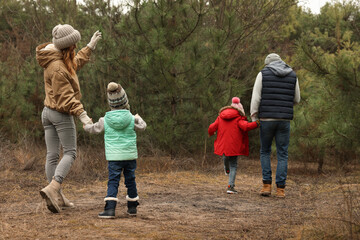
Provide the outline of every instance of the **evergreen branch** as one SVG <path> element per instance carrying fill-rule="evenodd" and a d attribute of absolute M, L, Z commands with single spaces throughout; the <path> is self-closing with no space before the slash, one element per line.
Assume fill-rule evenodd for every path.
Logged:
<path fill-rule="evenodd" d="M 192 89 L 200 82 L 198 81 L 194 81 L 193 83 L 186 86 L 187 87 L 183 89 Z M 203 80 L 208 78 L 215 70 L 214 68 L 211 68 L 210 72 L 205 75 L 202 79 Z"/>
<path fill-rule="evenodd" d="M 101 73 L 107 77 L 109 77 L 114 78 L 118 76 L 114 75 L 113 75 L 109 73 L 102 70 L 100 69 L 102 68 L 95 68 L 96 71 Z"/>
<path fill-rule="evenodd" d="M 336 98 L 336 96 L 331 92 L 329 88 L 323 87 L 323 90 L 324 88 L 327 93 L 328 91 L 328 93 L 332 98 Z"/>
<path fill-rule="evenodd" d="M 115 61 L 119 63 L 120 64 L 126 65 L 124 66 L 126 67 L 132 71 L 136 74 L 141 75 L 144 77 L 145 77 L 145 79 L 152 83 L 151 79 L 146 76 L 146 74 L 143 74 L 139 72 L 134 68 L 132 67 L 128 64 L 123 61 L 116 59 Z M 155 86 L 157 86 L 156 83 Z"/>
<path fill-rule="evenodd" d="M 164 16 L 168 15 L 167 14 L 167 11 L 165 11 L 165 15 L 161 14 L 161 27 L 164 28 L 165 27 L 164 20 Z M 163 13 L 164 12 L 162 8 L 160 10 L 159 4 L 158 6 L 157 1 L 153 1 L 154 4 L 158 9 L 159 10 Z"/>
<path fill-rule="evenodd" d="M 227 43 L 229 38 L 231 34 L 231 23 L 232 22 L 228 21 L 227 33 L 226 36 L 223 41 L 221 45 L 221 48 Z M 236 9 L 234 10 L 238 12 L 238 9 Z M 220 29 L 224 30 L 226 32 L 223 28 Z M 232 2 L 231 3 L 232 5 Z"/>
<path fill-rule="evenodd" d="M 358 36 L 360 37 L 360 31 L 358 27 L 356 26 L 355 21 L 351 21 L 351 24 L 355 30 Z"/>
<path fill-rule="evenodd" d="M 185 74 L 191 71 L 192 70 L 190 67 L 189 69 L 182 72 L 180 72 L 172 73 L 170 70 L 166 71 L 171 75 L 175 77 L 179 76 L 180 75 Z"/>
<path fill-rule="evenodd" d="M 169 84 L 169 81 L 166 76 L 164 70 L 162 62 L 160 64 L 161 66 L 160 71 L 163 76 L 166 83 Z"/>
<path fill-rule="evenodd" d="M 269 10 L 266 14 L 264 14 L 265 17 L 260 18 L 262 19 L 256 19 L 252 22 L 245 26 L 243 33 L 235 40 L 235 44 L 232 47 L 230 53 L 230 55 L 232 55 L 236 49 L 238 45 L 241 41 L 242 40 L 250 36 L 255 32 L 264 24 L 265 20 L 271 16 L 278 10 L 280 10 L 281 9 L 276 9 L 277 3 L 278 5 L 280 1 L 277 1 Z M 269 3 L 264 4 L 266 5 L 262 5 L 262 8 L 265 8 Z M 248 30 L 252 28 L 250 27 L 254 27 L 246 34 L 245 34 L 247 29 Z M 258 23 L 255 22 L 258 21 Z"/>
<path fill-rule="evenodd" d="M 154 52 L 154 50 L 149 39 L 147 37 L 140 24 L 138 17 L 138 7 L 135 7 L 135 20 L 138 27 L 145 39 L 149 45 L 152 51 Z"/>
<path fill-rule="evenodd" d="M 210 72 L 205 75 L 203 79 L 207 79 L 215 70 L 215 68 L 212 68 Z"/>
<path fill-rule="evenodd" d="M 338 131 L 333 127 L 334 132 L 338 135 L 350 141 L 352 139 L 350 139 L 345 135 L 341 133 Z"/>
<path fill-rule="evenodd" d="M 189 32 L 188 33 L 184 38 L 174 45 L 173 44 L 172 48 L 175 48 L 185 42 L 194 32 L 198 26 L 200 22 L 201 17 L 202 15 L 201 10 L 200 8 L 200 13 L 197 14 L 197 17 L 198 15 L 197 21 L 195 25 L 191 31 Z M 194 10 L 195 12 L 197 11 L 195 10 Z"/>
<path fill-rule="evenodd" d="M 353 69 L 354 73 L 355 87 L 359 87 L 357 77 L 357 71 L 355 68 Z"/>
<path fill-rule="evenodd" d="M 316 66 L 320 71 L 321 74 L 325 75 L 330 74 L 328 71 L 321 67 L 319 63 L 315 60 L 313 56 L 307 51 L 306 50 L 302 45 L 301 47 L 302 49 L 305 54 Z"/>
<path fill-rule="evenodd" d="M 36 21 L 33 17 L 34 26 L 41 34 L 43 39 L 47 39 L 46 38 L 44 34 L 44 31 L 43 31 L 40 29 L 38 24 L 36 23 L 41 21 L 39 20 L 41 19 L 39 19 L 35 3 L 34 4 L 33 2 L 35 15 Z"/>
<path fill-rule="evenodd" d="M 360 87 L 358 86 L 357 86 L 356 73 L 355 71 L 355 84 L 351 81 L 348 79 L 341 76 L 339 76 L 340 79 L 348 83 L 350 86 L 355 87 Z M 351 89 L 350 90 L 351 92 Z"/>

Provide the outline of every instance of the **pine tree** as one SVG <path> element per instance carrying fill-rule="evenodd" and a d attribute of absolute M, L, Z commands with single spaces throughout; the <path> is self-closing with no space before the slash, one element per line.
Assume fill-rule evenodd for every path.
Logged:
<path fill-rule="evenodd" d="M 307 129 L 303 132 L 298 131 L 296 145 L 304 151 L 319 159 L 319 170 L 321 170 L 325 153 L 332 154 L 342 163 L 355 159 L 360 150 L 358 137 L 360 133 L 359 123 L 359 113 L 360 97 L 359 92 L 360 84 L 359 80 L 360 60 L 360 54 L 359 35 L 353 22 L 355 17 L 359 17 L 359 7 L 350 3 L 346 5 L 337 4 L 328 5 L 323 9 L 318 19 L 318 28 L 303 35 L 298 44 L 297 62 L 304 70 L 301 75 L 304 81 L 305 101 L 300 112 L 296 117 L 297 130 Z"/>

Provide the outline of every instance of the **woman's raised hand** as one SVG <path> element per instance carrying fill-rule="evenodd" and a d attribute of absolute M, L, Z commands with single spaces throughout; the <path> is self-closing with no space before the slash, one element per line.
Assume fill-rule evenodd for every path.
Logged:
<path fill-rule="evenodd" d="M 102 34 L 99 30 L 95 32 L 92 37 L 90 41 L 87 45 L 90 49 L 95 50 L 97 43 L 102 37 Z"/>

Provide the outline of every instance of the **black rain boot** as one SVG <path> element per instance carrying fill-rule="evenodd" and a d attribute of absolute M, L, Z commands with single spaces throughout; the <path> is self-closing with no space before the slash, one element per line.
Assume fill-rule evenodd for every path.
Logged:
<path fill-rule="evenodd" d="M 136 216 L 137 212 L 137 207 L 139 204 L 139 202 L 137 201 L 129 201 L 127 202 L 128 208 L 127 213 L 132 216 Z"/>
<path fill-rule="evenodd" d="M 111 200 L 107 200 L 105 206 L 104 211 L 98 214 L 98 217 L 101 218 L 110 219 L 115 218 L 115 210 L 117 202 L 118 201 Z"/>

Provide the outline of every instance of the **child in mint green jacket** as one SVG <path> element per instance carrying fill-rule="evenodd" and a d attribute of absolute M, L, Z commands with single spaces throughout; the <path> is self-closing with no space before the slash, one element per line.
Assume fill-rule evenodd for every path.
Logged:
<path fill-rule="evenodd" d="M 144 120 L 137 114 L 135 116 L 131 114 L 127 96 L 120 84 L 109 82 L 107 89 L 107 95 L 111 111 L 107 112 L 104 117 L 100 118 L 97 123 L 84 125 L 85 132 L 94 133 L 100 133 L 104 131 L 106 160 L 108 161 L 108 169 L 109 173 L 107 195 L 104 200 L 105 204 L 104 211 L 97 216 L 100 218 L 115 218 L 115 209 L 118 201 L 117 196 L 121 172 L 124 174 L 127 191 L 128 214 L 136 216 L 139 197 L 137 193 L 135 178 L 136 160 L 138 157 L 136 141 L 136 134 L 135 130 L 145 130 L 146 124 Z"/>

